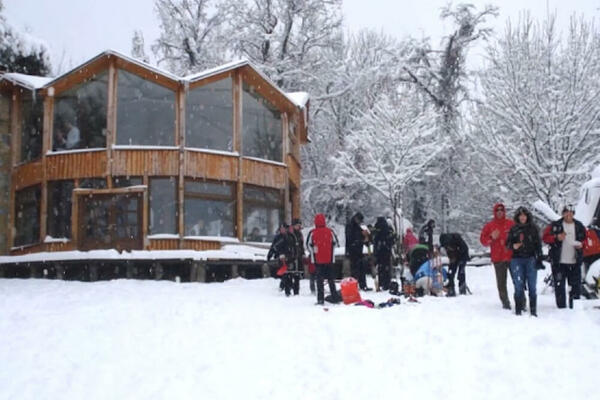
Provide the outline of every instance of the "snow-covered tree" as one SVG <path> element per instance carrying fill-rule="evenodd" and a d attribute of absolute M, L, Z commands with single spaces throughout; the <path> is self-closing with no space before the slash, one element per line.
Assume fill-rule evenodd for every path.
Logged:
<path fill-rule="evenodd" d="M 150 59 L 145 50 L 145 43 L 142 31 L 138 30 L 135 30 L 132 40 L 131 54 L 133 57 L 146 63 L 150 63 Z"/>
<path fill-rule="evenodd" d="M 441 19 L 450 19 L 457 28 L 444 39 L 442 49 L 434 50 L 425 45 L 404 67 L 406 73 L 405 80 L 412 83 L 428 97 L 437 109 L 438 135 L 451 141 L 451 149 L 435 162 L 437 173 L 428 180 L 419 183 L 418 193 L 428 193 L 423 199 L 428 205 L 429 212 L 436 216 L 442 231 L 452 230 L 463 223 L 459 205 L 464 204 L 459 197 L 464 193 L 455 189 L 464 187 L 470 181 L 466 173 L 469 168 L 468 156 L 465 152 L 465 139 L 461 106 L 464 100 L 468 98 L 466 57 L 469 49 L 475 42 L 487 38 L 491 33 L 491 29 L 485 25 L 487 19 L 498 14 L 498 8 L 488 4 L 480 12 L 471 4 L 459 4 L 454 7 L 450 2 L 441 12 Z M 423 214 L 422 204 L 415 210 Z"/>
<path fill-rule="evenodd" d="M 527 16 L 515 26 L 508 25 L 504 37 L 489 49 L 489 66 L 481 74 L 482 99 L 479 103 L 474 121 L 475 130 L 473 140 L 489 175 L 490 180 L 505 191 L 514 202 L 530 202 L 538 198 L 556 208 L 566 200 L 574 200 L 577 189 L 594 165 L 600 161 L 600 53 L 599 33 L 591 22 L 573 18 L 563 41 L 558 33 L 553 15 L 545 21 L 537 24 Z"/>
<path fill-rule="evenodd" d="M 0 70 L 42 76 L 47 76 L 50 72 L 50 62 L 46 45 L 34 38 L 26 34 L 16 31 L 6 20 L 2 12 L 4 8 L 2 1 L 0 0 Z"/>
<path fill-rule="evenodd" d="M 229 47 L 238 55 L 249 59 L 271 78 L 277 85 L 286 90 L 305 90 L 318 80 L 318 72 L 330 67 L 329 60 L 321 58 L 321 52 L 337 45 L 342 26 L 341 0 L 235 0 L 223 4 L 222 11 L 227 17 Z"/>
<path fill-rule="evenodd" d="M 159 16 L 161 32 L 159 37 L 152 46 L 152 50 L 156 57 L 159 65 L 165 64 L 167 69 L 175 73 L 183 75 L 212 67 L 225 62 L 227 55 L 221 30 L 223 17 L 217 3 L 212 0 L 155 0 L 155 10 Z"/>
<path fill-rule="evenodd" d="M 400 221 L 397 211 L 403 208 L 402 200 L 405 186 L 412 181 L 426 175 L 431 163 L 446 149 L 446 141 L 441 142 L 437 137 L 434 115 L 430 107 L 424 108 L 410 98 L 410 94 L 401 92 L 394 96 L 382 95 L 372 109 L 360 116 L 359 128 L 349 134 L 346 138 L 346 149 L 339 152 L 333 158 L 338 176 L 338 182 L 350 185 L 356 184 L 364 186 L 373 194 L 378 194 L 387 201 L 388 210 L 393 212 L 396 222 Z M 397 231 L 401 227 L 395 226 Z"/>

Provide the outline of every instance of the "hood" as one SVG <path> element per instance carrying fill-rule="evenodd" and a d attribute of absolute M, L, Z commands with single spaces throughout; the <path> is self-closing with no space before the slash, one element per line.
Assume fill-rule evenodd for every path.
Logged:
<path fill-rule="evenodd" d="M 376 222 L 375 224 L 375 228 L 379 229 L 383 229 L 388 227 L 388 225 L 387 221 L 385 217 L 378 217 Z"/>
<path fill-rule="evenodd" d="M 314 219 L 315 227 L 319 228 L 327 226 L 326 225 L 326 220 L 324 214 L 323 214 L 319 213 L 321 214 L 316 214 Z"/>
<path fill-rule="evenodd" d="M 440 244 L 441 247 L 445 247 L 447 245 L 449 241 L 450 235 L 445 233 L 442 233 L 439 238 Z"/>
<path fill-rule="evenodd" d="M 501 219 L 496 216 L 496 212 L 498 208 L 504 208 L 505 212 L 505 217 L 506 215 L 506 208 L 503 203 L 499 202 L 495 204 L 494 203 L 493 210 L 493 217 L 496 219 Z"/>
<path fill-rule="evenodd" d="M 357 212 L 357 213 L 353 215 L 352 220 L 353 221 L 359 220 L 359 224 L 363 222 L 364 221 L 364 217 L 362 213 L 361 212 Z"/>
<path fill-rule="evenodd" d="M 514 215 L 513 219 L 516 224 L 520 224 L 518 216 L 522 213 L 523 213 L 527 216 L 527 220 L 526 224 L 530 224 L 533 221 L 531 212 L 526 208 L 521 206 L 516 211 Z"/>

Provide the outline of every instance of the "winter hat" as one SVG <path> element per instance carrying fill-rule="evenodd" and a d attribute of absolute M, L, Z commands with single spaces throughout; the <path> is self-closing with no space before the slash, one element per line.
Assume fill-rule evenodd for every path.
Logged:
<path fill-rule="evenodd" d="M 575 213 L 575 209 L 573 205 L 571 204 L 565 204 L 562 210 L 562 214 L 564 214 L 566 212 L 571 212 Z"/>
<path fill-rule="evenodd" d="M 503 203 L 501 202 L 497 202 L 499 203 L 494 204 L 493 209 L 494 214 L 499 210 L 497 209 L 501 209 L 505 210 L 506 209 Z"/>

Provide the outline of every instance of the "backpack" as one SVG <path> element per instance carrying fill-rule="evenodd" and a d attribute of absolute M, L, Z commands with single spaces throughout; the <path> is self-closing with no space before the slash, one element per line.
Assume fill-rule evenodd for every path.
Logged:
<path fill-rule="evenodd" d="M 593 255 L 600 254 L 600 241 L 597 230 L 590 228 L 586 230 L 586 235 L 585 239 L 583 243 L 583 256 L 588 257 Z"/>

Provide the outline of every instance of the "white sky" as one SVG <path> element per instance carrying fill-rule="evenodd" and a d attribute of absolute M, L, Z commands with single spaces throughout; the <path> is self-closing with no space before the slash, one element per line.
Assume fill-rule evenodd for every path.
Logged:
<path fill-rule="evenodd" d="M 79 64 L 109 48 L 130 54 L 132 32 L 137 28 L 144 32 L 147 48 L 159 35 L 158 21 L 153 10 L 154 0 L 4 0 L 5 14 L 9 23 L 21 30 L 26 30 L 32 35 L 46 42 L 50 48 L 53 67 L 64 70 Z M 417 37 L 431 37 L 434 45 L 438 45 L 443 35 L 449 33 L 439 18 L 440 9 L 448 0 L 344 0 L 344 12 L 347 29 L 356 30 L 366 27 L 377 29 L 400 38 L 406 35 Z M 600 11 L 600 1 L 596 0 L 463 0 L 480 8 L 489 3 L 500 5 L 500 17 L 491 24 L 501 33 L 508 18 L 516 20 L 522 10 L 528 9 L 534 17 L 544 18 L 548 9 L 557 11 L 560 26 L 564 29 L 568 23 L 568 18 L 573 12 L 598 19 Z"/>

